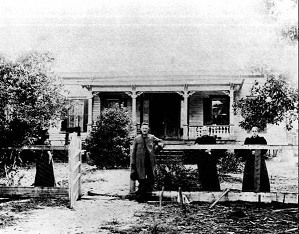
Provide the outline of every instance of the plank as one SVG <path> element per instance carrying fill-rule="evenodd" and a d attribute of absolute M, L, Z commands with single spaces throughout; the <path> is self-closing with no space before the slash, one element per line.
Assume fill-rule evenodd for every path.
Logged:
<path fill-rule="evenodd" d="M 4 148 L 2 149 L 17 150 L 66 150 L 70 147 L 66 146 L 60 146 L 44 145 L 33 145 L 31 146 L 15 147 L 10 147 Z"/>
<path fill-rule="evenodd" d="M 19 197 L 26 198 L 31 197 L 29 198 L 38 197 L 68 197 L 68 188 L 58 187 L 16 187 L 0 186 L 0 197 Z"/>
<path fill-rule="evenodd" d="M 267 203 L 276 202 L 288 204 L 298 204 L 299 197 L 298 193 L 282 193 L 276 192 L 262 193 L 248 192 L 234 191 L 230 190 L 232 191 L 228 191 L 224 197 L 222 197 L 221 201 L 235 201 L 254 202 L 258 202 Z M 216 192 L 200 191 L 195 192 L 182 192 L 182 194 L 186 196 L 190 202 L 205 202 L 212 203 L 216 201 L 223 193 L 223 191 Z M 163 197 L 167 198 L 171 198 L 171 200 L 176 201 L 178 195 L 178 191 L 163 191 Z M 160 191 L 151 192 L 153 197 L 160 197 Z"/>
<path fill-rule="evenodd" d="M 210 149 L 248 149 L 273 149 L 271 150 L 276 149 L 295 150 L 298 150 L 298 145 L 244 145 L 230 144 L 226 144 L 206 145 L 201 145 L 195 144 L 197 145 L 165 145 L 163 149 L 164 150 L 191 150 Z"/>

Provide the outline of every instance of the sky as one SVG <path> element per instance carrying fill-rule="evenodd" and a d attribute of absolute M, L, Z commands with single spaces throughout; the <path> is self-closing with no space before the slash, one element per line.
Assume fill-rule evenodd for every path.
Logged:
<path fill-rule="evenodd" d="M 254 65 L 266 65 L 276 70 L 290 73 L 294 78 L 298 73 L 297 63 L 298 57 L 297 47 L 287 43 L 279 37 L 279 31 L 283 23 L 293 20 L 297 17 L 289 13 L 288 0 L 279 0 L 279 10 L 276 18 L 270 17 L 264 6 L 265 0 L 233 0 L 161 1 L 121 1 L 112 0 L 108 1 L 84 0 L 38 0 L 0 0 L 0 55 L 13 59 L 29 51 L 50 52 L 55 58 L 54 68 L 59 72 L 79 72 L 83 73 L 96 72 L 105 76 L 179 74 L 198 74 L 203 71 L 215 71 L 220 70 L 241 72 Z"/>

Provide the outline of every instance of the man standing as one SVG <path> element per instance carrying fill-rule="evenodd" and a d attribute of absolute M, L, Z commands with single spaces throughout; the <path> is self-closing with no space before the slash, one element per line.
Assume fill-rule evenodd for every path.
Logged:
<path fill-rule="evenodd" d="M 201 185 L 201 190 L 206 191 L 220 191 L 220 186 L 219 182 L 217 169 L 216 164 L 216 158 L 213 154 L 213 151 L 212 151 L 208 149 L 204 150 L 200 150 L 197 160 L 198 169 L 200 185 Z M 209 131 L 208 127 L 204 126 L 203 125 L 202 132 L 202 136 L 197 138 L 195 141 L 195 144 L 216 144 L 216 139 L 213 137 L 208 135 Z"/>
<path fill-rule="evenodd" d="M 133 147 L 131 157 L 131 180 L 138 180 L 139 185 L 136 194 L 136 200 L 139 202 L 143 202 L 147 200 L 146 197 L 147 193 L 152 191 L 155 176 L 155 172 L 156 160 L 154 152 L 155 147 L 163 145 L 162 140 L 158 138 L 153 135 L 149 134 L 149 127 L 147 123 L 142 123 L 141 128 L 141 134 L 136 137 L 133 142 Z"/>

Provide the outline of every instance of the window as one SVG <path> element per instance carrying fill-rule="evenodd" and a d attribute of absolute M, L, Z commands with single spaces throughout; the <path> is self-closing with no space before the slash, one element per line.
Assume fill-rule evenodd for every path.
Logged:
<path fill-rule="evenodd" d="M 225 125 L 229 124 L 228 121 L 228 102 L 227 98 L 212 98 L 211 102 L 212 110 L 212 123 L 218 125 Z"/>
<path fill-rule="evenodd" d="M 120 96 L 110 96 L 102 99 L 103 101 L 103 107 L 106 108 L 111 108 L 116 106 L 121 107 L 127 107 L 127 98 L 123 98 Z"/>
<path fill-rule="evenodd" d="M 81 129 L 81 131 L 85 132 L 87 131 L 88 111 L 88 101 L 87 99 L 85 100 L 71 100 L 71 107 L 68 111 L 68 114 L 67 119 L 64 120 L 62 124 L 61 130 L 64 131 L 67 129 L 65 128 L 78 127 L 78 125 Z"/>
<path fill-rule="evenodd" d="M 229 123 L 229 101 L 228 97 L 222 96 L 219 97 L 215 97 L 204 99 L 204 125 L 214 125 L 212 124 L 221 125 L 228 125 Z"/>
<path fill-rule="evenodd" d="M 105 107 L 107 108 L 111 108 L 115 106 L 115 105 L 119 106 L 120 102 L 120 100 L 118 99 L 106 99 L 105 102 Z"/>

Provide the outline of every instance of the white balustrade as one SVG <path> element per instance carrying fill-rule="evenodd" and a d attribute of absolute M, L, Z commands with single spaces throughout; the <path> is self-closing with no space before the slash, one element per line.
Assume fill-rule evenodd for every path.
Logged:
<path fill-rule="evenodd" d="M 228 139 L 234 134 L 234 126 L 230 125 L 206 125 L 209 129 L 210 136 L 216 136 L 217 138 Z M 189 139 L 196 139 L 196 138 L 201 136 L 202 134 L 202 127 L 204 126 L 189 126 Z"/>

